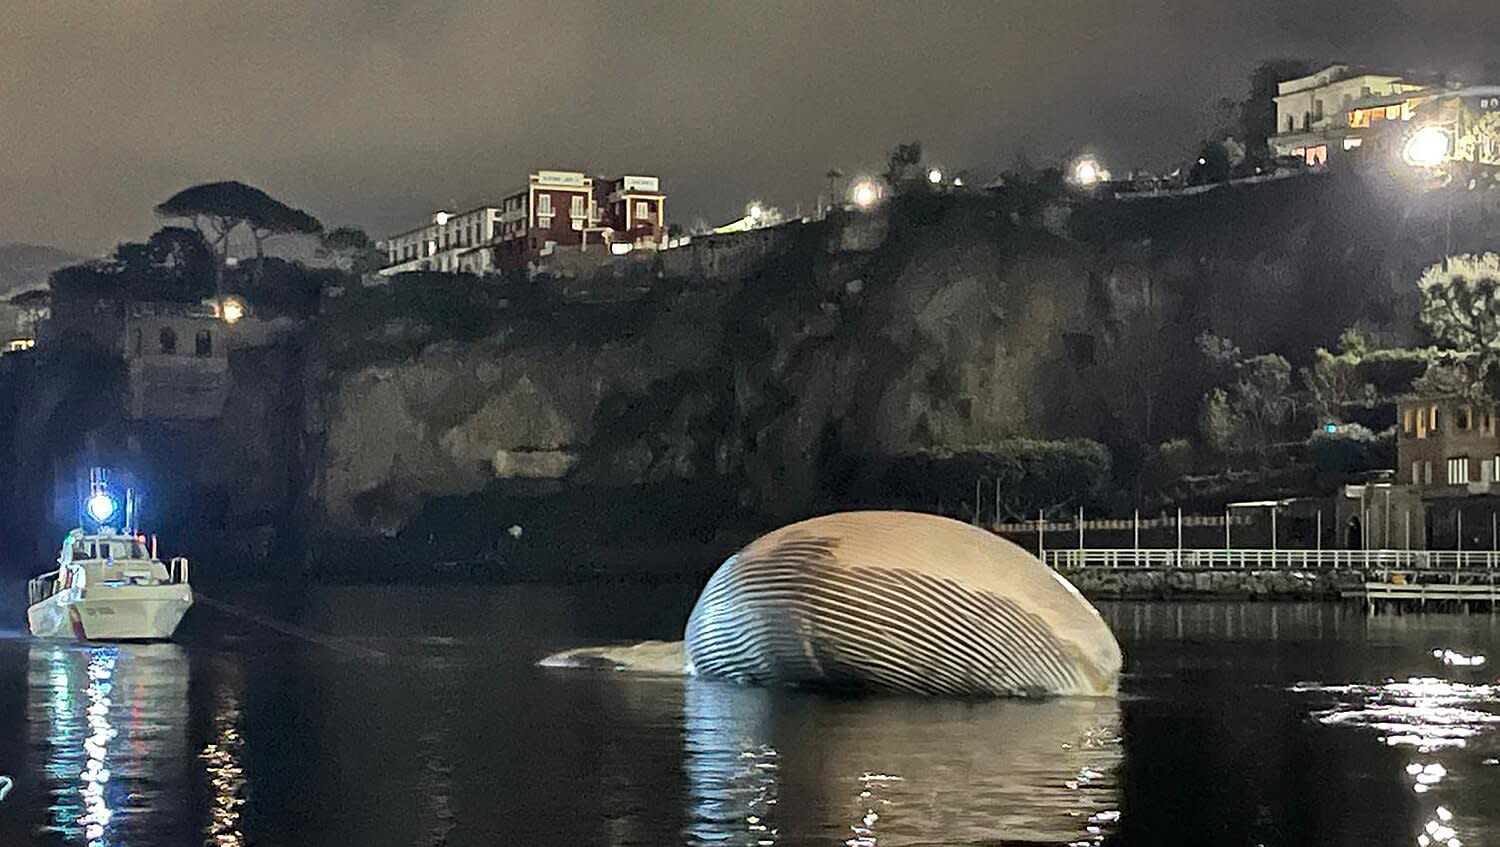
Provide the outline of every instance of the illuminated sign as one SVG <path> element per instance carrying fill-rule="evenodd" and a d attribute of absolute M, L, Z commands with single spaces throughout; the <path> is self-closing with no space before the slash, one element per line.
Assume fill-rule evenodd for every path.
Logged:
<path fill-rule="evenodd" d="M 570 172 L 541 170 L 534 175 L 534 182 L 538 184 L 584 188 L 586 176 L 580 172 Z"/>
<path fill-rule="evenodd" d="M 659 192 L 659 180 L 657 177 L 643 176 L 624 176 L 622 179 L 622 187 L 625 192 L 634 191 L 655 192 Z"/>

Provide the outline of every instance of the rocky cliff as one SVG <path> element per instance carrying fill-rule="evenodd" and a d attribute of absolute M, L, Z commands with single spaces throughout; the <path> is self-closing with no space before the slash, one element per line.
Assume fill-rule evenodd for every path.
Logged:
<path fill-rule="evenodd" d="M 1367 177 L 1318 175 L 1179 196 L 1133 200 L 933 194 L 904 198 L 880 214 L 797 225 L 701 244 L 662 256 L 648 294 L 625 302 L 555 302 L 546 309 L 498 317 L 489 331 L 467 340 L 433 342 L 406 356 L 329 370 L 323 390 L 314 499 L 331 533 L 391 539 L 422 533 L 434 545 L 452 524 L 491 527 L 471 548 L 505 546 L 502 530 L 523 519 L 547 523 L 537 497 L 555 505 L 553 532 L 620 531 L 596 511 L 628 514 L 623 522 L 666 528 L 697 510 L 767 522 L 870 500 L 886 462 L 921 449 L 979 447 L 1015 436 L 1094 438 L 1112 448 L 1120 476 L 1138 471 L 1143 446 L 1194 433 L 1206 379 L 1195 340 L 1205 330 L 1231 337 L 1247 350 L 1282 353 L 1297 362 L 1356 322 L 1401 341 L 1414 333 L 1415 273 L 1439 253 L 1430 213 L 1388 196 L 1394 185 Z M 910 491 L 910 505 L 931 506 L 930 492 Z"/>

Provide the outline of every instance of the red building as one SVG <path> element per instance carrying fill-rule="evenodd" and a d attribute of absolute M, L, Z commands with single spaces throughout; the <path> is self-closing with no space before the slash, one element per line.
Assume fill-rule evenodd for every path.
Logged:
<path fill-rule="evenodd" d="M 613 244 L 627 243 L 634 247 L 655 248 L 665 239 L 664 199 L 657 177 L 627 176 L 616 179 L 591 178 L 581 172 L 541 170 L 530 175 L 527 187 L 508 196 L 500 203 L 499 226 L 495 234 L 494 265 L 501 272 L 523 271 L 544 263 L 547 257 L 561 250 L 611 249 Z"/>

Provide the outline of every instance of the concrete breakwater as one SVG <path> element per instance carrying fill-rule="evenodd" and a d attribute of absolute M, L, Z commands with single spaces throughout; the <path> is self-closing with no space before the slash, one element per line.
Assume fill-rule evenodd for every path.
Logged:
<path fill-rule="evenodd" d="M 1343 591 L 1359 589 L 1367 579 L 1363 570 L 1348 569 L 1336 570 L 1196 570 L 1176 568 L 1168 569 L 1116 569 L 1092 567 L 1060 569 L 1060 573 L 1090 599 L 1266 599 L 1338 599 Z"/>

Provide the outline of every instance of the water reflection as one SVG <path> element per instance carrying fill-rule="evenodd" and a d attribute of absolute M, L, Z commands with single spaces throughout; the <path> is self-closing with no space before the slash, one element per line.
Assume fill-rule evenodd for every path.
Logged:
<path fill-rule="evenodd" d="M 244 804 L 247 785 L 241 759 L 244 742 L 240 728 L 242 713 L 242 681 L 236 667 L 224 667 L 225 677 L 216 690 L 213 717 L 213 738 L 199 754 L 209 783 L 212 806 L 205 832 L 210 843 L 226 847 L 240 847 L 246 842 L 241 827 L 241 808 Z"/>
<path fill-rule="evenodd" d="M 1313 717 L 1326 726 L 1351 727 L 1376 733 L 1379 740 L 1389 747 L 1410 748 L 1416 755 L 1405 764 L 1404 772 L 1413 794 L 1422 799 L 1415 840 L 1418 847 L 1461 847 L 1464 843 L 1452 806 L 1454 798 L 1441 796 L 1451 768 L 1473 766 L 1472 747 L 1493 749 L 1500 741 L 1500 716 L 1495 710 L 1500 704 L 1500 685 L 1471 683 L 1434 676 L 1421 676 L 1375 684 L 1316 685 L 1300 683 L 1291 690 L 1333 697 L 1333 706 L 1313 712 Z M 1431 657 L 1448 669 L 1479 668 L 1486 662 L 1482 655 L 1471 655 L 1440 647 L 1429 652 Z M 1494 760 L 1482 757 L 1481 765 Z"/>
<path fill-rule="evenodd" d="M 28 681 L 32 690 L 43 695 L 31 697 L 33 746 L 41 749 L 48 794 L 46 830 L 60 834 L 69 842 L 99 847 L 130 842 L 129 818 L 153 811 L 161 782 L 180 768 L 184 732 L 186 681 L 182 652 L 174 647 L 63 646 L 38 643 L 30 647 Z"/>
<path fill-rule="evenodd" d="M 689 844 L 753 845 L 763 847 L 785 843 L 841 843 L 849 847 L 898 847 L 911 844 L 1030 841 L 1082 844 L 1100 844 L 1119 820 L 1117 774 L 1121 757 L 1119 707 L 1113 699 L 1074 699 L 1045 702 L 950 702 L 895 698 L 844 700 L 689 679 L 685 694 L 685 768 L 689 798 L 685 840 Z"/>

